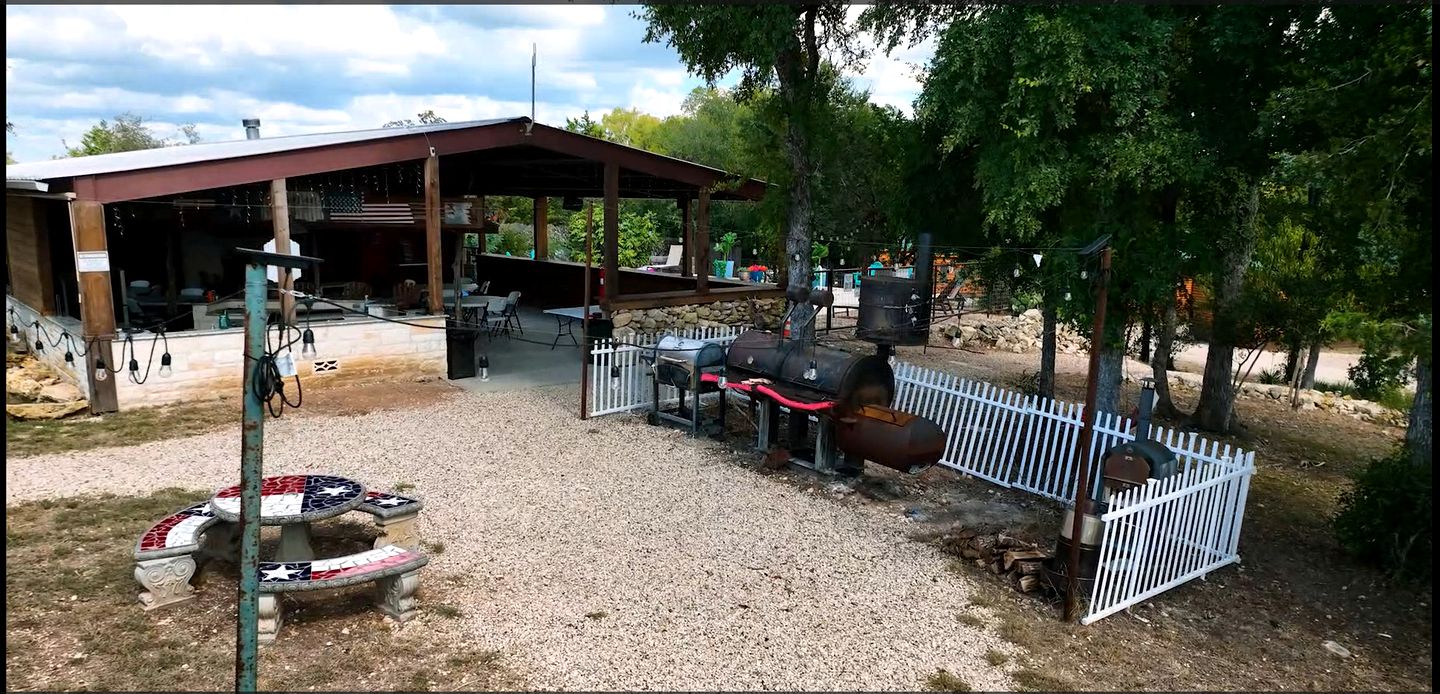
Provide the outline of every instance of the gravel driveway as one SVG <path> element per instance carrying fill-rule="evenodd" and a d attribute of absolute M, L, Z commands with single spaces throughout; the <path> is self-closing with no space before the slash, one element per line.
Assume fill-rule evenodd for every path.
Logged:
<path fill-rule="evenodd" d="M 422 576 L 470 575 L 460 587 L 422 581 L 421 615 L 427 590 L 463 611 L 459 621 L 425 617 L 406 628 L 437 628 L 437 637 L 500 650 L 533 687 L 575 689 L 695 689 L 917 690 L 937 668 L 952 672 L 978 691 L 1012 688 L 1007 672 L 985 662 L 986 651 L 1013 649 L 990 631 L 959 622 L 961 612 L 990 618 L 969 605 L 970 583 L 946 569 L 947 560 L 929 547 L 905 538 L 902 518 L 816 496 L 733 464 L 724 450 L 622 415 L 580 422 L 572 387 L 484 394 L 461 392 L 433 404 L 350 417 L 305 415 L 267 421 L 266 474 L 322 472 L 352 476 L 377 489 L 408 481 L 427 502 L 420 526 L 426 541 L 445 543 Z M 238 476 L 238 429 L 193 437 L 68 455 L 6 460 L 6 502 L 96 492 L 145 493 L 167 485 L 217 489 Z"/>

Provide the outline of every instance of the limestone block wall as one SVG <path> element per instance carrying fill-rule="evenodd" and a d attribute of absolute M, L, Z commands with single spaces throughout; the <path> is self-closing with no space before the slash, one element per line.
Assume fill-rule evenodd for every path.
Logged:
<path fill-rule="evenodd" d="M 616 311 L 612 316 L 616 337 L 623 338 L 636 334 L 700 327 L 738 326 L 751 324 L 751 302 L 746 300 L 725 300 L 712 302 L 645 309 L 627 309 Z M 785 298 L 758 299 L 754 302 L 767 328 L 774 329 L 779 328 L 785 309 Z"/>
<path fill-rule="evenodd" d="M 446 372 L 446 343 L 444 330 L 416 327 L 370 319 L 359 318 L 311 326 L 316 338 L 317 356 L 301 358 L 299 343 L 291 347 L 302 389 L 308 391 L 338 384 L 445 376 Z M 243 380 L 244 329 L 183 332 L 168 335 L 173 373 L 167 378 L 157 375 L 163 344 L 159 345 L 149 377 L 141 384 L 134 383 L 125 372 L 114 374 L 120 409 L 193 401 L 240 397 Z M 142 371 L 151 345 L 149 335 L 135 337 Z M 444 327 L 444 316 L 406 317 L 407 322 Z M 120 349 L 118 341 L 115 346 L 117 357 Z"/>
<path fill-rule="evenodd" d="M 43 316 L 26 304 L 7 294 L 7 318 L 6 335 L 8 340 L 10 327 L 13 323 L 19 329 L 27 345 L 25 350 L 31 353 L 54 370 L 58 375 L 85 393 L 89 393 L 89 376 L 85 367 L 85 359 L 81 356 L 86 348 L 82 337 L 83 333 L 80 321 L 64 316 Z M 63 360 L 69 343 L 64 341 L 52 346 L 51 341 L 59 341 L 66 331 L 72 336 L 75 346 L 70 348 L 74 357 L 74 364 L 68 364 Z M 45 333 L 41 338 L 44 343 L 44 349 L 36 353 L 33 346 L 37 336 L 33 324 L 37 319 L 44 327 Z"/>

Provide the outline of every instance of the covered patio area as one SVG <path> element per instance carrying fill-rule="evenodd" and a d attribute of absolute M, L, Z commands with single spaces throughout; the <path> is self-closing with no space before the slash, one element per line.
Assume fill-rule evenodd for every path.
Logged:
<path fill-rule="evenodd" d="M 579 367 L 578 350 L 567 337 L 553 350 L 557 319 L 539 312 L 559 308 L 581 309 L 587 292 L 585 264 L 554 258 L 550 209 L 581 210 L 593 199 L 595 265 L 588 270 L 590 302 L 621 326 L 636 309 L 741 300 L 779 301 L 784 293 L 772 286 L 709 277 L 709 221 L 712 201 L 754 201 L 765 194 L 763 182 L 547 126 L 521 118 L 270 138 L 259 137 L 259 121 L 246 121 L 248 139 L 7 166 L 7 321 L 49 348 L 38 354 L 89 393 L 92 411 L 223 396 L 241 385 L 242 265 L 234 249 L 264 247 L 321 258 L 322 265 L 297 277 L 280 276 L 270 295 L 271 318 L 314 330 L 317 350 L 298 365 L 304 386 L 338 380 L 457 374 L 446 317 L 479 321 L 511 300 L 525 327 L 524 340 L 504 338 L 474 345 L 476 357 L 492 348 L 492 380 L 511 367 L 547 380 Z M 620 268 L 618 208 L 624 198 L 674 201 L 680 210 L 682 261 L 673 274 Z M 486 198 L 522 196 L 533 200 L 532 258 L 504 255 L 487 246 L 499 226 Z M 151 354 L 170 354 L 171 375 L 148 378 L 159 363 Z M 297 301 L 292 289 L 319 300 Z"/>

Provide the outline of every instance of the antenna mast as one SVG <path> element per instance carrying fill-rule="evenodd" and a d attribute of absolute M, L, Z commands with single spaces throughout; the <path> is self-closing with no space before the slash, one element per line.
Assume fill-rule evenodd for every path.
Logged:
<path fill-rule="evenodd" d="M 532 42 L 532 77 L 531 120 L 533 124 L 535 119 L 536 83 L 536 73 L 537 53 L 536 44 Z"/>

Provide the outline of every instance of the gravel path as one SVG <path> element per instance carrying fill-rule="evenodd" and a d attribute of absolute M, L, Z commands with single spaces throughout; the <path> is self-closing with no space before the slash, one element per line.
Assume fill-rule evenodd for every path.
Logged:
<path fill-rule="evenodd" d="M 427 502 L 420 526 L 426 540 L 446 544 L 425 571 L 429 576 L 470 575 L 460 588 L 431 579 L 431 594 L 463 610 L 459 621 L 426 616 L 412 626 L 437 629 L 436 636 L 501 650 L 533 687 L 574 689 L 917 690 L 936 669 L 946 669 L 980 691 L 1013 687 L 1006 672 L 985 662 L 987 650 L 1013 651 L 993 633 L 956 620 L 968 607 L 968 580 L 946 570 L 946 559 L 929 547 L 904 538 L 904 520 L 877 510 L 823 498 L 732 464 L 720 448 L 620 415 L 584 423 L 576 418 L 573 388 L 491 393 L 461 393 L 430 405 L 350 417 L 296 416 L 267 421 L 267 474 L 323 472 L 352 476 L 377 489 L 408 481 Z M 167 485 L 215 488 L 230 483 L 239 461 L 237 429 L 194 437 L 69 455 L 6 460 L 6 502 L 91 492 L 144 493 Z"/>

